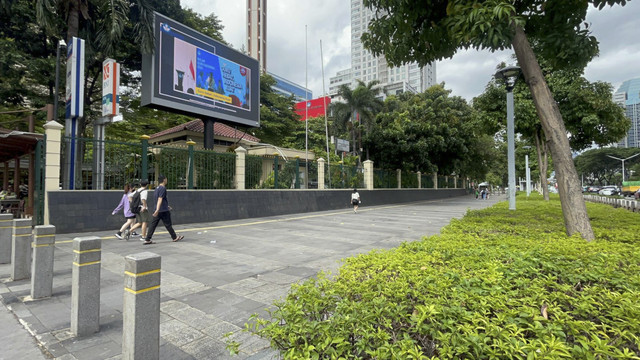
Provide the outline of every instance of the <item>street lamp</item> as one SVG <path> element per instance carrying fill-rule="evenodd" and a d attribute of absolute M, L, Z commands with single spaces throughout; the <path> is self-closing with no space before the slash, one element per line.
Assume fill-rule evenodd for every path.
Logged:
<path fill-rule="evenodd" d="M 66 42 L 62 39 L 58 41 L 56 56 L 56 67 L 55 80 L 54 103 L 54 112 L 53 121 L 57 121 L 58 100 L 59 78 L 60 57 L 60 53 L 61 49 L 66 48 Z"/>
<path fill-rule="evenodd" d="M 531 148 L 532 147 L 527 145 L 522 147 L 527 151 L 525 154 L 525 158 L 526 176 L 526 189 L 527 197 L 530 196 L 531 190 L 531 184 L 530 171 L 528 157 L 528 152 Z"/>
<path fill-rule="evenodd" d="M 624 159 L 621 159 L 610 155 L 606 155 L 607 157 L 612 158 L 618 160 L 622 162 L 622 182 L 626 181 L 625 180 L 625 164 L 624 166 L 625 161 L 640 155 L 640 153 L 638 153 L 636 154 L 631 156 Z"/>
<path fill-rule="evenodd" d="M 495 78 L 497 79 L 505 81 L 507 93 L 507 127 L 508 149 L 508 166 L 509 206 L 509 210 L 516 210 L 515 191 L 516 182 L 515 177 L 515 154 L 514 131 L 514 106 L 513 91 L 516 81 L 520 74 L 520 68 L 517 66 L 509 66 L 496 71 Z"/>

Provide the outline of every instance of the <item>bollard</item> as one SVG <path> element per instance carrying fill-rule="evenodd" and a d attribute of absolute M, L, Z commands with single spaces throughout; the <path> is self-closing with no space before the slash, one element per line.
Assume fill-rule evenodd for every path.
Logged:
<path fill-rule="evenodd" d="M 32 247 L 33 251 L 31 285 L 31 298 L 36 299 L 50 297 L 52 294 L 53 270 L 55 242 L 55 226 L 51 225 L 45 225 L 41 226 L 35 226 L 34 230 Z"/>
<path fill-rule="evenodd" d="M 7 264 L 11 262 L 12 246 L 13 214 L 0 214 L 0 264 Z"/>
<path fill-rule="evenodd" d="M 159 340 L 160 308 L 161 256 L 148 252 L 143 252 L 125 257 L 124 295 L 123 306 L 123 324 L 122 359 L 159 359 Z"/>
<path fill-rule="evenodd" d="M 82 237 L 73 239 L 72 291 L 71 308 L 71 331 L 77 337 L 89 335 L 99 331 L 100 295 L 100 271 L 101 249 L 101 240 L 97 237 Z"/>
<path fill-rule="evenodd" d="M 11 278 L 13 281 L 27 279 L 30 277 L 30 264 L 31 260 L 30 245 L 32 233 L 31 219 L 14 219 L 13 222 L 11 262 Z"/>

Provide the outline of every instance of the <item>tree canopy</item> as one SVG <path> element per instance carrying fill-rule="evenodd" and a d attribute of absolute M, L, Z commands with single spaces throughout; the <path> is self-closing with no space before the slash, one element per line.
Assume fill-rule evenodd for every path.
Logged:
<path fill-rule="evenodd" d="M 391 66 L 415 60 L 424 65 L 433 61 L 453 56 L 458 49 L 471 48 L 497 50 L 512 46 L 529 88 L 555 165 L 566 230 L 569 235 L 578 232 L 588 241 L 595 238 L 581 193 L 580 181 L 571 156 L 571 151 L 564 122 L 536 57 L 536 52 L 549 61 L 552 69 L 575 68 L 582 69 L 598 52 L 597 40 L 589 32 L 588 25 L 584 20 L 590 3 L 600 9 L 607 5 L 626 4 L 625 0 L 555 1 L 524 0 L 515 2 L 506 0 L 477 1 L 455 0 L 434 0 L 418 1 L 396 0 L 364 0 L 365 5 L 377 11 L 361 39 L 365 47 L 377 55 L 384 54 Z M 537 48 L 534 53 L 532 41 Z"/>

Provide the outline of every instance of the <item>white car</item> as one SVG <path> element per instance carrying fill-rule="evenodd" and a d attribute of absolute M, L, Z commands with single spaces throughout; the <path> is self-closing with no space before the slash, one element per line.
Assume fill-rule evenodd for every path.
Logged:
<path fill-rule="evenodd" d="M 599 191 L 599 194 L 602 195 L 608 196 L 615 195 L 618 193 L 616 188 L 614 187 L 605 187 Z"/>

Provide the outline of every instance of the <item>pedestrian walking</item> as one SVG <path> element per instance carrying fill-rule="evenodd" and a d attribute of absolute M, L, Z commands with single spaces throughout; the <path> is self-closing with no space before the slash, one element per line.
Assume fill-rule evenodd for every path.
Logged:
<path fill-rule="evenodd" d="M 143 241 L 145 240 L 149 223 L 151 216 L 148 209 L 148 205 L 147 201 L 148 197 L 148 180 L 142 179 L 140 184 L 141 186 L 132 197 L 131 204 L 131 208 L 132 212 L 136 214 L 136 224 L 131 227 L 132 235 L 135 235 L 134 230 L 141 227 L 141 231 L 140 240 Z"/>
<path fill-rule="evenodd" d="M 153 217 L 146 235 L 144 245 L 154 244 L 156 243 L 151 240 L 160 219 L 171 236 L 173 243 L 184 239 L 184 236 L 178 236 L 175 232 L 172 226 L 171 215 L 170 211 L 172 210 L 168 202 L 166 185 L 169 183 L 167 179 L 163 174 L 158 176 L 159 185 L 155 190 L 155 196 L 157 200 L 155 212 L 153 213 Z"/>
<path fill-rule="evenodd" d="M 361 202 L 359 192 L 358 194 L 357 189 L 354 188 L 352 193 L 351 196 L 351 203 L 353 206 L 353 210 L 356 214 L 360 203 Z"/>
<path fill-rule="evenodd" d="M 132 188 L 131 184 L 125 184 L 124 189 L 124 193 L 118 206 L 112 211 L 112 215 L 114 215 L 123 209 L 124 216 L 126 221 L 115 235 L 119 240 L 124 238 L 129 239 L 130 231 L 129 229 L 135 222 L 136 215 L 131 212 L 130 206 L 131 196 L 133 195 Z M 123 238 L 123 232 L 125 233 Z"/>

